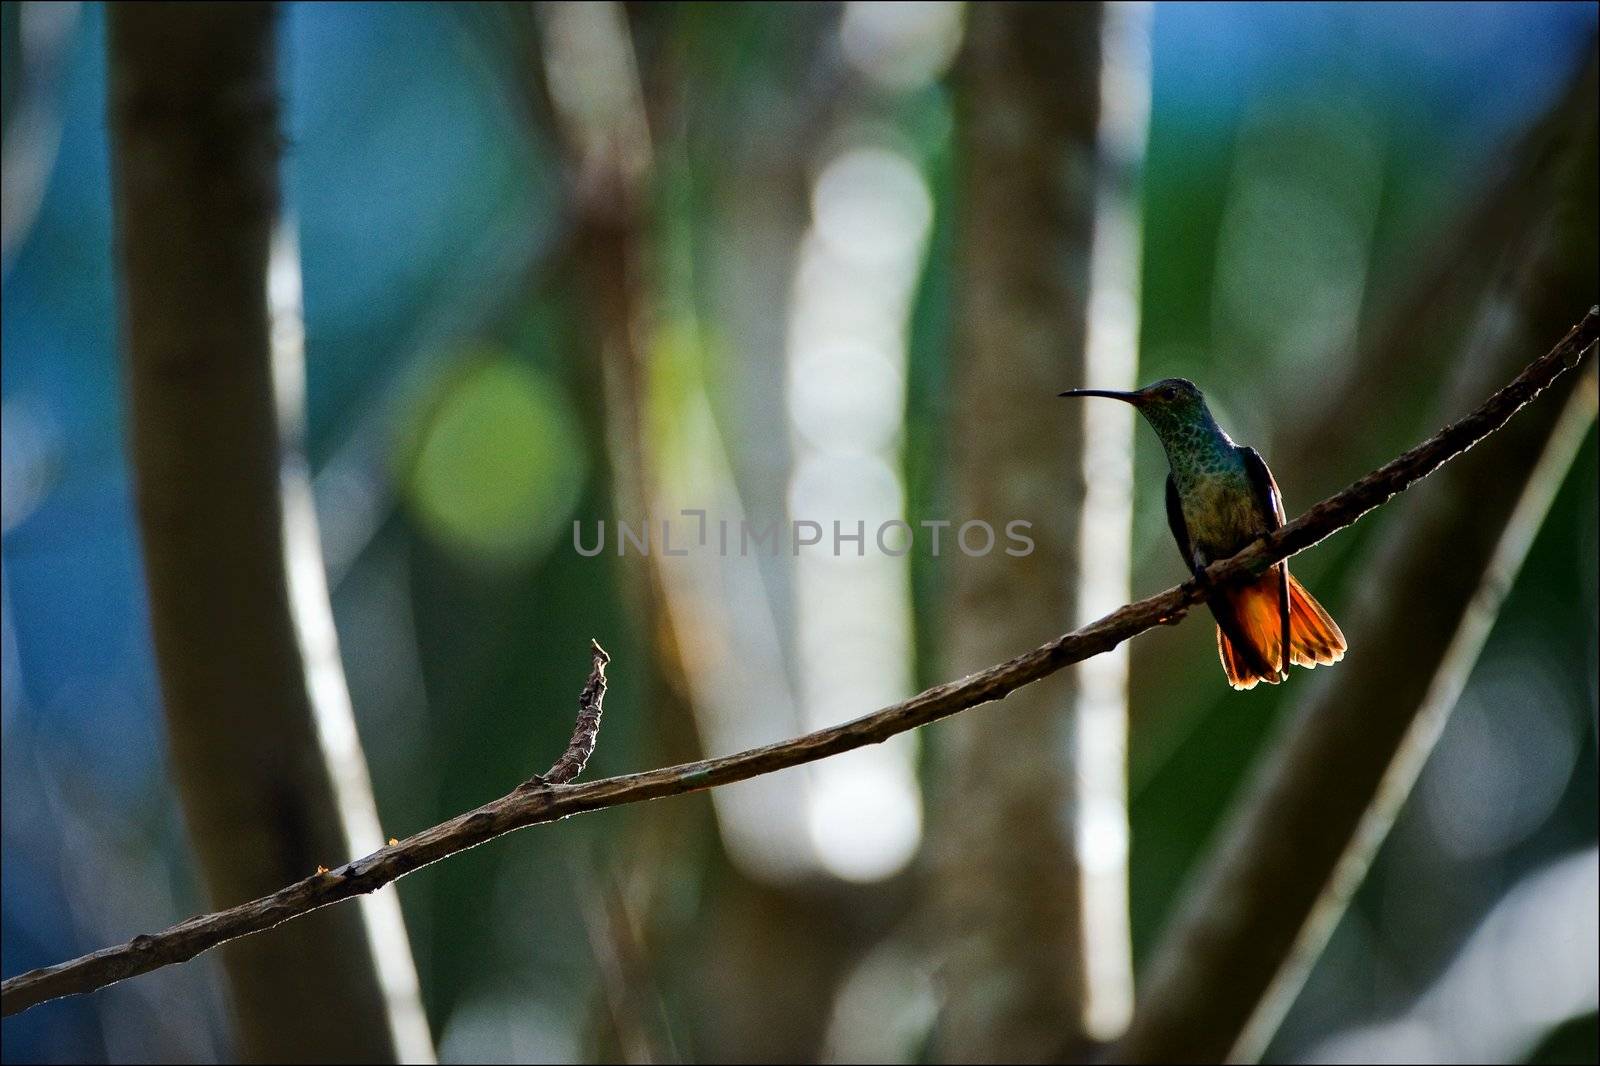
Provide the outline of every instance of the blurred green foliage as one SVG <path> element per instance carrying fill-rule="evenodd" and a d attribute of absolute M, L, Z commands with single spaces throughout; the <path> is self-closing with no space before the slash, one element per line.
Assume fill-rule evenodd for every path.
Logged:
<path fill-rule="evenodd" d="M 443 546 L 472 561 L 544 555 L 567 529 L 564 519 L 573 512 L 584 482 L 583 454 L 577 421 L 563 395 L 536 371 L 499 353 L 488 352 L 472 359 L 443 389 L 417 427 L 417 440 L 405 474 L 406 496 L 419 524 Z"/>

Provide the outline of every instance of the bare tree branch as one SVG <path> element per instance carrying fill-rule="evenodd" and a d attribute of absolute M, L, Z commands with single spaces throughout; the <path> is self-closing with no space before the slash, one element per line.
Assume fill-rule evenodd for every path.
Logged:
<path fill-rule="evenodd" d="M 0 985 L 0 1014 L 11 1015 L 52 998 L 85 992 L 191 958 L 228 941 L 263 931 L 312 911 L 380 888 L 416 869 L 521 828 L 585 812 L 712 788 L 849 751 L 991 701 L 1159 625 L 1175 623 L 1214 586 L 1248 578 L 1341 530 L 1489 436 L 1565 372 L 1577 365 L 1600 335 L 1600 307 L 1595 307 L 1553 348 L 1468 415 L 1237 554 L 1208 568 L 1203 585 L 1195 580 L 1134 603 L 1012 659 L 841 725 L 732 755 L 585 783 L 532 790 L 521 789 L 333 870 L 312 876 L 251 903 L 190 919 L 162 932 L 12 978 Z"/>

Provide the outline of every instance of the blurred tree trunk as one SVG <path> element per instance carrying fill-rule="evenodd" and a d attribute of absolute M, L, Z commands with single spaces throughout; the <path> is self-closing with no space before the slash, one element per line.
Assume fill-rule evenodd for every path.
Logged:
<path fill-rule="evenodd" d="M 650 764 L 697 759 L 701 754 L 660 566 L 660 520 L 656 502 L 658 456 L 650 433 L 652 298 L 648 215 L 655 165 L 650 116 L 645 107 L 644 80 L 628 9 L 618 2 L 572 4 L 541 3 L 537 8 L 542 63 L 537 78 L 540 108 L 553 120 L 566 162 L 574 215 L 570 254 L 587 343 L 578 370 L 587 387 L 585 413 L 595 438 L 603 441 L 601 475 L 609 490 L 613 534 L 619 536 L 617 523 L 653 523 L 648 552 L 620 560 L 637 633 L 648 656 L 635 678 L 649 692 L 642 705 L 653 709 L 645 740 Z M 684 865 L 697 859 L 710 824 L 708 799 L 691 804 L 640 811 L 616 860 L 614 904 L 619 906 L 629 941 L 601 939 L 595 943 L 607 1019 L 599 1035 L 599 1053 L 636 1062 L 667 1058 L 673 1041 L 658 1010 L 659 898 Z M 627 966 L 606 967 L 607 953 L 630 959 Z M 594 926 L 609 937 L 618 926 Z M 597 874 L 600 884 L 613 876 L 607 869 Z"/>
<path fill-rule="evenodd" d="M 1054 398 L 1066 386 L 1133 387 L 1136 330 L 1137 218 L 1130 179 L 1142 154 L 1146 96 L 1102 98 L 1103 61 L 1139 55 L 1143 9 L 1101 4 L 1041 5 L 999 3 L 970 8 L 965 50 L 957 66 L 957 154 L 961 192 L 959 319 L 949 431 L 954 521 L 1036 515 L 1033 553 L 970 558 L 951 545 L 952 596 L 946 611 L 945 673 L 960 676 L 1125 600 L 1128 585 L 1132 412 L 1065 404 Z M 1033 1061 L 1080 1056 L 1121 1027 L 1131 999 L 1126 890 L 1126 658 L 1118 654 L 1016 692 L 995 712 L 945 726 L 939 775 L 945 794 L 933 825 L 931 890 L 942 957 L 943 1012 L 938 1023 L 939 1056 L 953 1061 Z M 1119 209 L 1097 219 L 1097 191 Z M 1148 71 L 1135 62 L 1128 73 L 1148 84 Z"/>
<path fill-rule="evenodd" d="M 173 766 L 199 865 L 214 905 L 227 906 L 257 897 L 350 857 L 353 828 L 369 834 L 377 820 L 366 791 L 365 821 L 351 817 L 352 786 L 365 787 L 365 771 L 348 706 L 327 703 L 329 683 L 344 691 L 330 625 L 313 648 L 297 625 L 285 538 L 300 565 L 321 569 L 313 524 L 287 527 L 275 373 L 304 374 L 297 360 L 275 362 L 274 323 L 269 310 L 269 259 L 278 214 L 280 133 L 272 4 L 114 5 L 108 9 L 115 204 L 129 370 L 132 452 L 154 637 Z M 225 946 L 242 1058 L 254 1061 L 383 1061 L 431 1057 L 396 900 L 389 896 L 385 935 L 399 935 L 399 945 L 373 942 L 374 909 L 330 908 L 278 931 Z M 320 673 L 314 698 L 307 665 L 311 658 Z M 409 996 L 412 1013 L 401 1019 L 394 1007 Z M 308 507 L 309 488 L 300 469 L 297 484 Z M 337 783 L 326 759 L 340 760 Z"/>
<path fill-rule="evenodd" d="M 639 68 L 626 9 L 620 3 L 541 4 L 539 27 L 544 60 L 538 74 L 543 108 L 552 113 L 567 164 L 574 215 L 570 254 L 591 347 L 578 368 L 587 388 L 585 417 L 603 442 L 603 476 L 613 500 L 613 518 L 636 528 L 648 517 L 656 522 L 651 538 L 660 537 L 659 516 L 653 513 L 656 459 L 648 436 L 650 312 L 649 248 L 646 210 L 651 194 L 653 151 Z M 656 562 L 660 542 L 652 538 L 650 551 L 624 558 L 640 633 L 651 651 L 649 704 L 658 708 L 654 755 L 672 761 L 698 757 L 691 716 L 681 693 L 681 674 Z"/>
<path fill-rule="evenodd" d="M 1112 1051 L 1113 1062 L 1250 1061 L 1261 1053 L 1357 887 L 1453 707 L 1527 550 L 1593 416 L 1593 400 L 1580 396 L 1564 418 L 1562 396 L 1594 384 L 1587 374 L 1570 376 L 1488 441 L 1386 510 L 1381 535 L 1354 573 L 1359 584 L 1345 627 L 1351 651 L 1343 665 L 1313 676 L 1305 699 L 1265 757 L 1155 952 L 1129 1034 Z M 1482 301 L 1437 415 L 1452 418 L 1491 392 L 1564 331 L 1595 299 L 1600 250 L 1593 190 L 1598 170 L 1592 80 L 1586 119 L 1523 243 L 1529 258 L 1500 264 L 1500 281 Z"/>
<path fill-rule="evenodd" d="M 708 507 L 725 498 L 725 485 L 685 500 L 684 469 L 705 467 L 709 445 L 690 428 L 699 395 L 698 373 L 659 348 L 658 330 L 686 281 L 658 277 L 650 265 L 664 258 L 649 209 L 662 184 L 658 157 L 682 146 L 670 9 L 603 3 L 539 5 L 541 107 L 553 118 L 567 163 L 573 198 L 572 267 L 592 344 L 580 368 L 589 385 L 586 417 L 605 446 L 603 467 L 613 502 L 613 523 L 652 520 L 651 551 L 622 560 L 638 629 L 651 656 L 640 681 L 650 690 L 649 763 L 675 762 L 703 757 L 694 701 L 714 670 L 730 671 L 722 650 L 738 644 L 727 632 L 728 609 L 685 594 L 685 575 L 695 559 L 667 559 L 660 539 L 662 520 L 674 519 L 674 541 L 681 550 L 695 527 L 678 519 L 680 506 Z M 839 973 L 857 948 L 852 926 L 822 901 L 756 881 L 734 865 L 719 844 L 709 801 L 643 809 L 617 857 L 618 899 L 639 936 L 627 949 L 631 964 L 601 976 L 612 1010 L 599 1049 L 605 1055 L 655 1060 L 670 1054 L 674 1039 L 653 1009 L 669 987 L 698 1024 L 683 1040 L 708 1061 L 813 1061 L 819 1051 Z M 695 929 L 672 928 L 664 917 L 672 885 L 696 879 L 695 866 L 711 862 Z M 691 679 L 692 655 L 709 649 L 716 651 Z M 622 943 L 598 945 L 599 960 Z"/>

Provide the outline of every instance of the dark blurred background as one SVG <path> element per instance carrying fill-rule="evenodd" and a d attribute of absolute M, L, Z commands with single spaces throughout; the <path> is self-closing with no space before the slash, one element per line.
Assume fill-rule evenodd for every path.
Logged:
<path fill-rule="evenodd" d="M 285 214 L 298 233 L 306 325 L 306 444 L 342 658 L 385 836 L 403 837 L 499 794 L 550 762 L 565 742 L 592 635 L 615 657 L 594 777 L 752 746 L 865 712 L 978 665 L 941 651 L 958 619 L 949 551 L 873 552 L 870 531 L 887 518 L 1055 522 L 1057 493 L 1035 484 L 1022 512 L 964 513 L 948 429 L 961 416 L 960 325 L 961 50 L 972 12 L 948 3 L 649 5 L 536 13 L 508 5 L 301 4 L 281 12 Z M 1268 457 L 1294 515 L 1468 409 L 1446 382 L 1520 297 L 1493 273 L 1530 252 L 1523 235 L 1553 224 L 1568 323 L 1594 298 L 1593 112 L 1582 109 L 1596 23 L 1594 4 L 1159 4 L 1122 11 L 1131 59 L 1105 99 L 1130 111 L 1135 303 L 1119 320 L 1138 335 L 1137 381 L 1179 374 L 1199 382 L 1224 426 Z M 442 1061 L 823 1059 L 914 1062 L 938 1056 L 940 910 L 930 836 L 954 786 L 939 753 L 950 724 L 851 757 L 726 790 L 534 828 L 411 875 L 399 887 L 427 1019 Z M 106 106 L 106 13 L 100 5 L 4 3 L 3 968 L 7 976 L 160 928 L 206 908 L 170 778 L 125 438 Z M 1597 463 L 1591 419 L 1434 752 L 1364 884 L 1268 1049 L 1272 1061 L 1596 1061 Z M 1128 909 L 1134 962 L 1141 965 L 1247 768 L 1308 678 L 1242 695 L 1223 685 L 1209 623 L 1198 617 L 1133 641 L 1128 666 Z M 216 955 L 4 1021 L 5 1061 L 211 1061 L 238 1054 Z M 575 551 L 573 532 L 686 508 L 728 519 L 867 518 L 866 556 L 619 557 Z M 653 458 L 631 470 L 607 436 L 628 433 L 603 381 L 604 272 L 585 267 L 615 239 L 648 280 L 622 294 L 641 381 L 631 417 Z M 1130 591 L 1145 596 L 1185 576 L 1164 524 L 1161 450 L 1136 428 Z M 1404 513 L 1385 508 L 1294 564 L 1333 615 L 1400 591 L 1374 587 L 1365 549 Z M 632 191 L 586 186 L 585 114 L 637 110 L 647 159 L 615 166 Z M 1560 336 L 1532 315 L 1520 349 L 1530 359 Z M 1072 625 L 1005 638 L 1017 653 Z M 611 77 L 619 23 L 627 77 Z M 972 712 L 1002 729 L 1007 706 Z M 616 192 L 620 222 L 594 200 Z"/>

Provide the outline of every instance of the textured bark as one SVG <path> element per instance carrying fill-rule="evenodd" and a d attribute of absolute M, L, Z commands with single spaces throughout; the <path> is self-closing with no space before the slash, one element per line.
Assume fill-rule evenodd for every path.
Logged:
<path fill-rule="evenodd" d="M 109 7 L 111 110 L 117 226 L 129 371 L 132 455 L 151 614 L 173 768 L 207 893 L 221 907 L 241 903 L 340 858 L 350 850 L 318 739 L 302 651 L 291 614 L 286 566 L 268 298 L 269 253 L 279 206 L 275 12 L 270 4 L 140 4 Z M 323 914 L 283 935 L 235 944 L 225 952 L 242 1057 L 257 1061 L 388 1061 L 397 1055 L 380 980 L 360 911 Z"/>
<path fill-rule="evenodd" d="M 949 441 L 953 516 L 1000 521 L 1037 513 L 1032 554 L 972 557 L 950 550 L 951 599 L 942 657 L 950 673 L 965 674 L 1077 616 L 1083 469 L 1082 412 L 1048 402 L 1061 388 L 1083 380 L 1096 182 L 1101 6 L 995 3 L 970 8 L 965 48 L 956 68 L 958 169 L 964 213 L 958 224 L 960 325 L 955 352 Z M 1078 816 L 1074 673 L 1067 672 L 1012 697 L 1005 731 L 976 720 L 956 722 L 942 739 L 940 784 L 944 802 L 931 827 L 931 892 L 944 1007 L 937 1027 L 938 1055 L 947 1060 L 1036 1061 L 1086 1040 L 1082 876 L 1073 833 Z"/>
<path fill-rule="evenodd" d="M 1358 567 L 1360 594 L 1344 621 L 1352 652 L 1337 670 L 1318 672 L 1304 701 L 1244 793 L 1223 835 L 1153 957 L 1132 1026 L 1109 1056 L 1119 1062 L 1218 1061 L 1259 1056 L 1360 881 L 1440 731 L 1532 538 L 1576 447 L 1557 436 L 1563 404 L 1549 401 L 1499 434 L 1495 447 L 1472 452 L 1398 509 L 1368 558 Z M 1488 298 L 1447 391 L 1451 406 L 1481 392 L 1519 362 L 1527 338 L 1560 323 L 1574 301 L 1594 298 L 1598 257 L 1594 210 L 1595 137 L 1591 110 L 1585 141 L 1563 166 L 1564 184 L 1528 233 L 1531 260 L 1514 265 Z M 1571 375 L 1553 391 L 1567 393 L 1578 375 Z"/>

